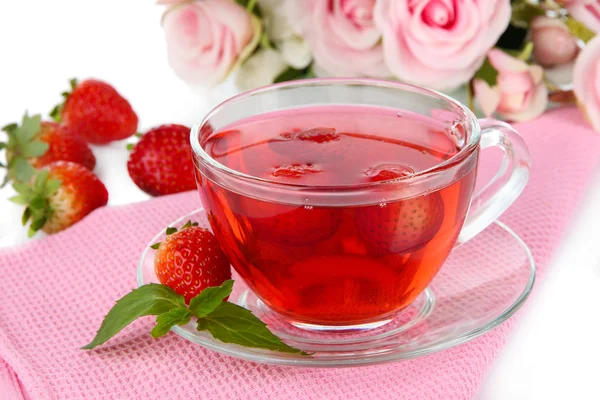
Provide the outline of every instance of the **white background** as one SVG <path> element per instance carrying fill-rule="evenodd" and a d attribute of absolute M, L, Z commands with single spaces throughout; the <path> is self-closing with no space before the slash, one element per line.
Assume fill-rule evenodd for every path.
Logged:
<path fill-rule="evenodd" d="M 232 87 L 221 88 L 211 99 L 206 93 L 193 92 L 175 77 L 167 65 L 163 35 L 160 25 L 161 9 L 150 0 L 106 0 L 102 1 L 64 0 L 11 1 L 3 0 L 0 4 L 0 126 L 18 120 L 26 108 L 32 113 L 46 113 L 60 100 L 59 93 L 67 88 L 70 77 L 95 77 L 111 82 L 132 104 L 140 117 L 140 130 L 162 123 L 178 122 L 190 125 L 198 121 L 211 103 L 232 93 Z M 600 399 L 600 168 L 587 196 L 568 232 L 535 296 L 529 302 L 520 324 L 481 388 L 478 400 L 531 399 Z M 148 198 L 131 183 L 125 165 L 127 154 L 124 143 L 118 142 L 109 146 L 93 148 L 98 161 L 96 172 L 105 183 L 110 193 L 110 204 L 115 205 L 143 200 Z M 21 208 L 5 200 L 13 194 L 11 188 L 0 190 L 0 248 L 26 241 L 25 230 L 20 227 Z"/>

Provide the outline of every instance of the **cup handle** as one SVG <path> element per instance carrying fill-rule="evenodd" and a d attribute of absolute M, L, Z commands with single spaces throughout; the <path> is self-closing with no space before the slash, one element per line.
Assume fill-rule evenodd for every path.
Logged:
<path fill-rule="evenodd" d="M 481 232 L 504 212 L 520 195 L 527 183 L 530 173 L 530 153 L 521 135 L 508 124 L 503 122 L 489 119 L 480 120 L 482 132 L 480 143 L 480 149 L 495 146 L 499 147 L 503 153 L 503 159 L 499 170 L 487 185 L 479 192 L 474 195 L 472 199 L 469 212 L 456 244 L 457 246 L 466 242 Z"/>

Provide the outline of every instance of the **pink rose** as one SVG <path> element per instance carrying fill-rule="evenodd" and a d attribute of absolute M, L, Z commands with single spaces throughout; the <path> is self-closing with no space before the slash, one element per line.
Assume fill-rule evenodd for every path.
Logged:
<path fill-rule="evenodd" d="M 195 2 L 176 5 L 167 10 L 163 18 L 163 26 L 166 36 L 168 60 L 175 73 L 182 79 L 190 84 L 205 85 L 212 85 L 223 81 L 236 64 L 248 55 L 254 48 L 260 35 L 260 26 L 255 24 L 250 14 L 233 0 L 204 0 Z"/>
<path fill-rule="evenodd" d="M 476 79 L 473 84 L 476 99 L 485 115 L 489 116 L 496 112 L 506 119 L 513 121 L 523 121 L 532 119 L 540 115 L 545 111 L 548 101 L 548 92 L 543 79 L 543 69 L 537 65 L 530 65 L 497 49 L 491 49 L 488 54 L 489 63 L 498 71 L 497 84 L 491 88 L 484 80 Z"/>
<path fill-rule="evenodd" d="M 578 103 L 585 113 L 588 119 L 596 131 L 600 133 L 600 36 L 596 36 L 595 38 L 589 41 L 576 60 L 573 73 L 573 82 L 574 92 L 577 98 Z"/>
<path fill-rule="evenodd" d="M 577 39 L 572 36 L 566 26 L 561 20 L 555 18 L 539 17 L 532 22 L 532 30 L 533 52 L 535 60 L 542 66 L 549 67 L 566 64 L 574 60 L 578 52 Z"/>
<path fill-rule="evenodd" d="M 375 9 L 375 21 L 383 33 L 383 45 L 385 60 L 389 68 L 399 79 L 417 84 L 440 89 L 453 88 L 468 81 L 480 67 L 488 50 L 493 46 L 509 24 L 511 13 L 510 0 L 467 0 L 463 1 L 441 0 L 378 0 Z"/>
<path fill-rule="evenodd" d="M 288 14 L 297 33 L 305 37 L 311 45 L 315 62 L 315 71 L 320 75 L 346 77 L 364 76 L 375 77 L 386 77 L 391 76 L 384 63 L 382 49 L 379 43 L 381 34 L 375 25 L 373 19 L 373 11 L 376 0 L 287 0 Z"/>
<path fill-rule="evenodd" d="M 597 33 L 600 33 L 600 0 L 563 0 L 562 2 L 569 12 L 570 15 L 581 22 L 583 22 L 588 28 Z"/>

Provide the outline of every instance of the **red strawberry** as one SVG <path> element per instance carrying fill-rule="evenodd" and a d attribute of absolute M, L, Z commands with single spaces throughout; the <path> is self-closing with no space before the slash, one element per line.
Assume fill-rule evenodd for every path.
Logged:
<path fill-rule="evenodd" d="M 247 216 L 253 233 L 258 237 L 278 243 L 297 246 L 311 244 L 327 239 L 335 233 L 341 221 L 341 209 L 332 208 L 278 204 L 251 198 L 240 198 L 241 214 Z"/>
<path fill-rule="evenodd" d="M 129 175 L 137 186 L 145 192 L 153 196 L 157 196 L 187 191 L 196 189 L 196 185 L 194 176 L 192 154 L 189 142 L 190 128 L 180 125 L 173 124 L 156 127 L 147 132 L 135 146 L 131 152 L 127 165 Z"/>
<path fill-rule="evenodd" d="M 276 138 L 269 142 L 269 147 L 276 153 L 289 157 L 292 161 L 300 163 L 322 163 L 333 160 L 337 160 L 345 155 L 350 150 L 350 144 L 346 135 L 337 133 L 334 128 L 329 128 L 321 127 L 307 130 L 295 130 L 291 132 L 283 132 Z"/>
<path fill-rule="evenodd" d="M 355 219 L 358 232 L 364 241 L 379 253 L 385 254 L 410 252 L 426 244 L 436 235 L 443 221 L 444 213 L 444 204 L 441 196 L 437 191 L 429 194 L 410 199 L 388 203 L 384 206 L 376 205 L 359 208 L 356 212 Z"/>
<path fill-rule="evenodd" d="M 65 127 L 52 122 L 42 122 L 39 115 L 30 116 L 25 113 L 21 125 L 11 124 L 2 129 L 8 134 L 8 142 L 4 144 L 7 150 L 7 162 L 9 171 L 7 175 L 19 181 L 28 181 L 33 173 L 33 169 L 24 164 L 23 160 L 33 168 L 41 168 L 55 161 L 68 161 L 80 164 L 91 170 L 95 167 L 96 159 L 85 141 Z"/>
<path fill-rule="evenodd" d="M 157 250 L 154 261 L 155 272 L 160 282 L 168 286 L 179 294 L 183 295 L 187 303 L 207 287 L 220 285 L 225 281 L 231 279 L 231 271 L 229 261 L 222 251 L 214 235 L 207 230 L 189 222 L 181 230 L 173 233 L 168 229 L 168 235 L 164 241 L 154 246 Z"/>
<path fill-rule="evenodd" d="M 98 80 L 90 79 L 79 83 L 75 80 L 71 81 L 71 93 L 64 92 L 65 101 L 54 108 L 50 114 L 56 121 L 62 123 L 84 137 L 88 142 L 98 144 L 105 144 L 112 141 L 124 139 L 131 136 L 136 132 L 138 124 L 138 118 L 128 101 L 124 98 L 110 85 Z"/>
<path fill-rule="evenodd" d="M 62 230 L 79 221 L 94 210 L 107 204 L 108 200 L 108 193 L 104 185 L 91 171 L 80 165 L 72 162 L 59 161 L 50 164 L 43 170 L 39 171 L 35 176 L 34 182 L 30 184 L 16 183 L 12 185 L 19 194 L 10 199 L 15 203 L 27 205 L 22 218 L 24 226 L 30 218 L 32 220 L 29 230 L 30 237 L 40 228 L 47 233 L 54 233 Z"/>

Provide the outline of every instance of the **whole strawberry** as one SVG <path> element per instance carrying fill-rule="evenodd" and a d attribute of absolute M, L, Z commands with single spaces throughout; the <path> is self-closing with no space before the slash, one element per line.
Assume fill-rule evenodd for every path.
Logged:
<path fill-rule="evenodd" d="M 227 280 L 231 279 L 231 271 L 229 261 L 221 249 L 216 239 L 210 231 L 189 222 L 178 231 L 174 228 L 167 229 L 167 236 L 164 241 L 154 245 L 153 248 L 157 248 L 154 260 L 155 273 L 161 283 L 169 287 L 179 294 L 183 295 L 187 303 L 207 287 L 218 286 Z"/>
<path fill-rule="evenodd" d="M 79 134 L 89 142 L 96 144 L 105 144 L 112 141 L 125 139 L 136 133 L 138 122 L 138 118 L 128 101 L 124 98 L 110 85 L 98 80 L 90 79 L 79 83 L 75 80 L 70 80 L 72 91 L 63 93 L 65 101 L 54 108 L 50 114 L 57 122 L 61 122 L 75 132 Z"/>
<path fill-rule="evenodd" d="M 69 129 L 54 122 L 41 121 L 40 115 L 29 116 L 26 112 L 20 126 L 16 124 L 7 125 L 2 129 L 8 134 L 8 143 L 5 142 L 8 173 L 6 177 L 21 181 L 28 181 L 33 173 L 33 168 L 41 168 L 55 161 L 69 161 L 82 165 L 90 170 L 94 169 L 96 162 L 94 155 L 84 140 Z"/>
<path fill-rule="evenodd" d="M 193 190 L 196 186 L 193 168 L 192 154 L 189 142 L 190 128 L 180 125 L 173 124 L 160 126 L 152 129 L 142 136 L 140 140 L 133 148 L 130 154 L 127 166 L 129 174 L 134 183 L 143 191 L 153 196 L 157 196 Z"/>
<path fill-rule="evenodd" d="M 67 228 L 82 219 L 94 210 L 107 204 L 108 200 L 108 193 L 102 182 L 90 171 L 86 168 L 73 162 L 58 161 L 50 164 L 42 170 L 37 172 L 31 183 L 14 183 L 13 187 L 19 193 L 10 199 L 14 202 L 26 206 L 22 220 L 24 226 L 30 219 L 29 235 L 32 236 L 40 229 L 47 233 L 55 233 Z"/>

